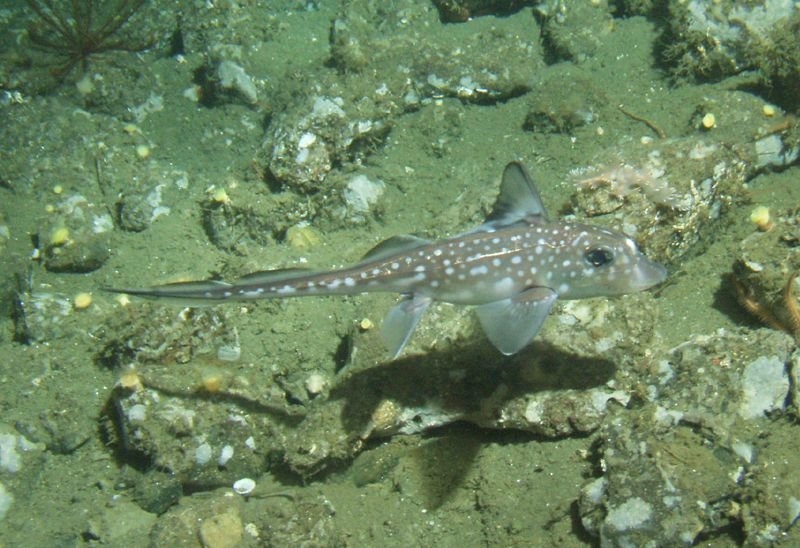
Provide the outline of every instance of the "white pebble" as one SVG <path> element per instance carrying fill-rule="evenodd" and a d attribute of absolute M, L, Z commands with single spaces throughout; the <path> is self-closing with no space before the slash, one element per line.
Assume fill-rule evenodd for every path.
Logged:
<path fill-rule="evenodd" d="M 356 213 L 366 213 L 377 203 L 383 194 L 385 189 L 385 182 L 378 180 L 372 181 L 364 175 L 356 175 L 349 180 L 343 193 L 345 200 L 350 208 Z"/>
<path fill-rule="evenodd" d="M 756 419 L 767 413 L 784 408 L 790 384 L 784 361 L 776 355 L 768 356 L 762 356 L 745 366 L 741 380 L 741 397 L 739 401 L 739 415 L 746 419 Z"/>
<path fill-rule="evenodd" d="M 234 89 L 240 93 L 245 99 L 251 103 L 256 103 L 258 99 L 258 95 L 256 87 L 251 78 L 242 67 L 230 61 L 226 60 L 220 63 L 217 70 L 217 75 L 222 87 L 228 89 Z"/>
<path fill-rule="evenodd" d="M 236 481 L 233 485 L 233 489 L 237 494 L 242 495 L 248 495 L 254 490 L 256 485 L 254 480 L 247 478 L 243 478 Z"/>
<path fill-rule="evenodd" d="M 788 502 L 789 518 L 789 527 L 793 525 L 800 517 L 800 500 L 792 496 L 790 497 Z"/>
<path fill-rule="evenodd" d="M 217 350 L 217 356 L 219 360 L 230 362 L 238 361 L 241 356 L 241 347 L 237 344 L 232 344 L 230 345 L 224 345 L 220 346 Z"/>
<path fill-rule="evenodd" d="M 16 450 L 17 448 L 17 436 L 12 434 L 0 434 L 0 470 L 1 470 L 11 473 L 15 473 L 19 471 L 22 463 L 19 455 Z"/>
<path fill-rule="evenodd" d="M 8 491 L 2 483 L 0 483 L 0 520 L 2 520 L 12 504 L 14 499 L 13 495 Z"/>
<path fill-rule="evenodd" d="M 220 466 L 225 466 L 229 460 L 233 457 L 234 453 L 234 448 L 230 445 L 226 445 L 222 447 L 222 448 L 219 456 L 216 463 Z"/>
<path fill-rule="evenodd" d="M 327 383 L 325 376 L 319 373 L 313 373 L 305 380 L 305 387 L 307 391 L 310 396 L 315 396 L 323 391 Z"/>
<path fill-rule="evenodd" d="M 146 417 L 146 406 L 142 404 L 135 404 L 127 411 L 128 420 L 132 422 L 143 422 Z"/>
<path fill-rule="evenodd" d="M 300 137 L 298 141 L 298 149 L 307 148 L 315 143 L 317 138 L 315 134 L 308 132 L 304 132 Z"/>
<path fill-rule="evenodd" d="M 202 465 L 206 464 L 211 460 L 212 456 L 212 448 L 208 443 L 204 443 L 195 449 L 195 460 L 196 464 Z"/>

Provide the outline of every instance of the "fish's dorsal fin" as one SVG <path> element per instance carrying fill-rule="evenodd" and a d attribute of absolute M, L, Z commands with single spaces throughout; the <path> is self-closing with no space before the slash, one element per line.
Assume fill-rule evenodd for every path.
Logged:
<path fill-rule="evenodd" d="M 484 224 L 489 224 L 497 226 L 506 226 L 526 218 L 539 217 L 546 220 L 547 214 L 537 189 L 526 169 L 520 162 L 512 161 L 504 169 L 499 194 L 491 212 Z"/>
<path fill-rule="evenodd" d="M 369 262 L 384 259 L 396 254 L 409 251 L 430 243 L 429 240 L 410 235 L 398 235 L 389 238 L 379 243 L 367 252 L 362 258 L 360 262 Z"/>

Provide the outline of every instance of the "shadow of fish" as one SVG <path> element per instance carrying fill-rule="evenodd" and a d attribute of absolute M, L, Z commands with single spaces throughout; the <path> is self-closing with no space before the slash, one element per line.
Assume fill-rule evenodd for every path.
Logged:
<path fill-rule="evenodd" d="M 402 350 L 427 307 L 435 300 L 475 306 L 482 327 L 488 338 L 499 351 L 507 355 L 517 353 L 535 337 L 556 300 L 620 295 L 645 290 L 663 281 L 667 273 L 664 267 L 646 258 L 638 249 L 634 241 L 623 233 L 577 222 L 549 220 L 536 187 L 522 164 L 512 161 L 505 168 L 498 197 L 491 213 L 484 223 L 467 232 L 453 237 L 432 241 L 406 235 L 393 237 L 379 244 L 353 266 L 327 271 L 284 269 L 251 273 L 232 282 L 212 281 L 181 282 L 144 288 L 108 288 L 109 291 L 153 298 L 167 298 L 197 305 L 201 301 L 229 301 L 374 292 L 398 292 L 403 297 L 389 312 L 381 328 L 381 334 L 393 358 Z"/>

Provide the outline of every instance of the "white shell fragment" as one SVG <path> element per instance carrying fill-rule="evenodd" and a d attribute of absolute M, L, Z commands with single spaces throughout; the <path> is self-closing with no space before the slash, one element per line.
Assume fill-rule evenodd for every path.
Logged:
<path fill-rule="evenodd" d="M 204 443 L 195 449 L 195 460 L 196 464 L 201 465 L 207 464 L 211 460 L 212 456 L 212 448 L 208 443 Z"/>
<path fill-rule="evenodd" d="M 318 373 L 312 373 L 305 381 L 305 386 L 306 390 L 310 396 L 315 396 L 321 393 L 325 388 L 327 384 L 327 379 L 322 374 Z"/>
<path fill-rule="evenodd" d="M 254 490 L 256 485 L 255 481 L 249 478 L 243 478 L 236 481 L 233 485 L 233 490 L 238 494 L 244 496 L 250 494 Z"/>
<path fill-rule="evenodd" d="M 234 455 L 234 448 L 230 445 L 226 445 L 222 447 L 222 448 L 217 460 L 217 464 L 220 466 L 225 466 L 228 462 Z"/>
<path fill-rule="evenodd" d="M 300 137 L 298 141 L 298 148 L 302 149 L 303 148 L 307 148 L 312 145 L 316 142 L 316 135 L 310 132 L 304 132 Z"/>
<path fill-rule="evenodd" d="M 363 214 L 369 211 L 379 201 L 385 190 L 385 183 L 380 180 L 371 180 L 364 175 L 356 175 L 350 179 L 343 193 L 344 198 L 349 208 L 359 214 Z"/>
<path fill-rule="evenodd" d="M 256 87 L 251 78 L 242 67 L 231 61 L 225 60 L 218 64 L 217 73 L 221 86 L 226 89 L 233 89 L 239 92 L 245 99 L 251 103 L 256 103 L 258 99 L 258 93 Z"/>

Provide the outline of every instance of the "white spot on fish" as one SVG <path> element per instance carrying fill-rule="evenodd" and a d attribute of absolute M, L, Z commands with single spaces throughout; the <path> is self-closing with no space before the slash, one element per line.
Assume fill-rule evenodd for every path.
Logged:
<path fill-rule="evenodd" d="M 485 265 L 479 265 L 481 266 L 476 266 L 471 268 L 469 272 L 471 276 L 483 275 L 488 273 L 488 267 Z"/>
<path fill-rule="evenodd" d="M 511 277 L 504 277 L 495 284 L 495 291 L 499 293 L 507 293 L 513 289 L 514 283 Z"/>

